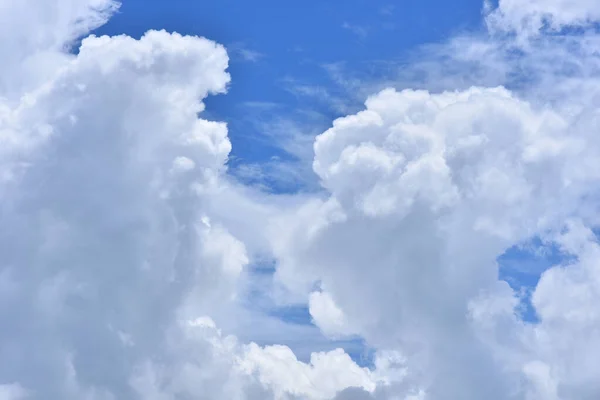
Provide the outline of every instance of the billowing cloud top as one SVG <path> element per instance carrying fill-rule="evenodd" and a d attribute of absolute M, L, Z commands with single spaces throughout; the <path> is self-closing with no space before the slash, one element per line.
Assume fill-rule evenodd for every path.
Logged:
<path fill-rule="evenodd" d="M 313 168 L 324 192 L 283 197 L 243 186 L 226 173 L 231 148 L 226 124 L 202 119 L 205 97 L 226 92 L 230 80 L 226 48 L 207 39 L 151 30 L 139 39 L 87 35 L 109 19 L 120 5 L 110 0 L 8 1 L 0 7 L 0 58 L 0 320 L 0 400 L 33 399 L 248 399 L 553 400 L 600 398 L 600 312 L 600 248 L 596 236 L 600 175 L 598 34 L 591 28 L 600 18 L 600 9 L 591 1 L 501 0 L 497 8 L 485 10 L 489 31 L 484 37 L 462 37 L 463 51 L 455 54 L 456 63 L 471 61 L 475 49 L 486 48 L 494 61 L 479 60 L 477 67 L 494 72 L 522 69 L 526 77 L 512 90 L 497 85 L 442 92 L 386 89 L 367 98 L 363 111 L 338 119 L 315 140 Z M 315 353 L 304 363 L 287 346 L 247 343 L 219 328 L 246 311 L 239 301 L 252 274 L 247 269 L 266 254 L 276 261 L 272 296 L 288 297 L 307 305 L 315 325 L 330 339 L 361 337 L 376 352 L 371 368 L 359 367 L 343 349 Z M 567 261 L 545 271 L 530 297 L 539 321 L 526 321 L 520 313 L 521 295 L 498 277 L 497 260 L 505 251 L 533 239 L 558 249 Z M 568 72 L 545 63 L 551 54 L 570 55 Z M 75 40 L 85 36 L 76 54 L 69 51 Z"/>

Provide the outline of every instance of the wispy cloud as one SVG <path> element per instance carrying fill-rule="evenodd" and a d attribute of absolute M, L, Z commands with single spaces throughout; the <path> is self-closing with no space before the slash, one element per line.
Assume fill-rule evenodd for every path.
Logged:
<path fill-rule="evenodd" d="M 341 27 L 349 31 L 355 35 L 361 40 L 365 40 L 368 36 L 369 30 L 367 27 L 355 24 L 347 23 L 349 22 L 344 22 Z"/>
<path fill-rule="evenodd" d="M 230 157 L 229 164 L 229 173 L 242 182 L 267 192 L 291 192 L 320 190 L 316 176 L 312 169 L 313 145 L 314 138 L 327 127 L 329 120 L 325 115 L 310 109 L 300 108 L 292 108 L 282 104 L 267 102 L 247 102 L 242 105 L 244 115 L 239 122 L 244 125 L 247 132 L 252 132 L 254 144 L 273 149 L 279 154 L 259 161 L 250 161 L 240 158 Z"/>
<path fill-rule="evenodd" d="M 265 54 L 253 49 L 249 48 L 246 44 L 242 43 L 233 43 L 226 47 L 231 57 L 235 60 L 235 59 L 247 62 L 257 62 L 264 58 Z"/>
<path fill-rule="evenodd" d="M 386 16 L 392 16 L 395 10 L 395 5 L 391 4 L 386 4 L 379 9 L 379 13 Z"/>
<path fill-rule="evenodd" d="M 304 82 L 292 77 L 287 77 L 281 80 L 284 89 L 293 94 L 299 97 L 309 98 L 321 105 L 326 107 L 331 111 L 342 114 L 347 113 L 352 110 L 354 105 L 352 99 L 350 99 L 341 91 L 342 87 L 334 85 L 315 84 L 308 82 Z"/>

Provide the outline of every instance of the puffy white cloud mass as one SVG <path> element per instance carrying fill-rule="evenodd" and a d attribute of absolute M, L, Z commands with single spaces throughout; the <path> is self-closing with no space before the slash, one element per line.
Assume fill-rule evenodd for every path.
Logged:
<path fill-rule="evenodd" d="M 453 55 L 459 63 L 470 60 L 483 43 L 495 57 L 479 67 L 505 71 L 507 84 L 519 80 L 507 72 L 522 68 L 525 80 L 513 88 L 493 85 L 443 92 L 389 88 L 369 97 L 362 111 L 334 121 L 332 127 L 315 139 L 313 169 L 324 188 L 321 193 L 283 196 L 241 186 L 226 173 L 230 145 L 226 124 L 202 119 L 205 97 L 225 92 L 229 83 L 227 50 L 207 39 L 151 30 L 140 38 L 86 36 L 119 8 L 110 0 L 4 0 L 0 7 L 0 82 L 0 385 L 0 399 L 109 399 L 446 400 L 592 400 L 600 397 L 600 312 L 600 246 L 594 230 L 599 222 L 600 156 L 599 37 L 592 27 L 600 15 L 592 1 L 504 0 L 486 16 L 491 35 L 476 39 Z M 266 255 L 276 260 L 274 281 L 265 294 L 279 301 L 306 304 L 316 326 L 329 338 L 361 337 L 376 352 L 371 368 L 360 367 L 342 350 L 315 353 L 304 363 L 287 346 L 247 343 L 218 327 L 240 316 L 251 264 Z M 499 278 L 497 258 L 508 249 L 534 238 L 561 250 L 565 260 L 543 273 L 530 299 L 540 321 L 526 321 L 520 312 L 522 296 Z M 560 60 L 551 66 L 547 60 L 569 54 L 572 68 Z M 77 53 L 68 50 L 79 37 L 85 37 Z M 520 57 L 508 56 L 516 48 Z"/>
<path fill-rule="evenodd" d="M 450 43 L 456 66 L 474 62 L 474 54 L 489 52 L 493 59 L 478 60 L 477 68 L 488 69 L 496 82 L 502 71 L 515 90 L 498 87 L 479 87 L 443 92 L 387 89 L 368 97 L 363 111 L 335 120 L 332 127 L 315 139 L 313 167 L 328 195 L 307 201 L 301 209 L 277 219 L 272 228 L 273 247 L 280 261 L 277 278 L 291 290 L 309 297 L 312 317 L 325 334 L 358 334 L 380 352 L 395 351 L 396 378 L 371 394 L 354 388 L 340 393 L 337 398 L 411 399 L 592 399 L 600 396 L 597 356 L 600 352 L 596 334 L 600 328 L 596 315 L 600 266 L 595 255 L 598 245 L 594 230 L 598 223 L 598 194 L 600 186 L 600 142 L 598 138 L 598 34 L 575 29 L 548 36 L 540 29 L 536 38 L 520 20 L 539 18 L 557 23 L 555 28 L 581 28 L 598 19 L 598 7 L 583 1 L 573 5 L 578 15 L 562 14 L 559 2 L 503 2 L 487 15 L 489 23 L 510 22 L 517 34 L 483 39 L 464 37 Z M 521 295 L 499 278 L 498 257 L 514 246 L 525 242 L 540 237 L 545 246 L 557 246 L 565 259 L 544 273 L 531 295 L 538 322 L 526 321 L 521 312 Z M 456 81 L 465 82 L 462 71 Z"/>
<path fill-rule="evenodd" d="M 595 138 L 596 112 L 566 115 L 522 101 L 503 88 L 474 88 L 466 91 L 432 94 L 425 92 L 386 90 L 368 99 L 365 111 L 338 120 L 316 140 L 314 168 L 332 197 L 307 204 L 301 214 L 282 218 L 283 233 L 276 229 L 276 249 L 281 260 L 279 278 L 294 290 L 310 290 L 312 283 L 318 280 L 326 292 L 310 294 L 312 315 L 324 332 L 347 329 L 363 337 L 379 349 L 400 349 L 404 357 L 406 391 L 425 391 L 427 398 L 501 399 L 548 398 L 548 387 L 565 388 L 568 398 L 583 398 L 579 390 L 587 385 L 591 398 L 600 394 L 600 386 L 590 375 L 584 385 L 571 380 L 584 378 L 580 374 L 550 375 L 565 367 L 565 356 L 558 354 L 558 340 L 572 353 L 576 344 L 593 346 L 594 303 L 598 292 L 598 264 L 552 268 L 543 277 L 532 298 L 542 322 L 536 326 L 524 323 L 515 313 L 519 300 L 505 282 L 499 281 L 496 258 L 513 245 L 540 234 L 561 244 L 557 235 L 566 228 L 565 239 L 577 234 L 576 224 L 592 223 L 579 210 L 594 207 L 600 176 L 600 148 Z M 563 248 L 583 262 L 583 244 Z M 591 354 L 582 349 L 569 371 Z M 538 348 L 545 338 L 550 349 Z M 598 354 L 600 346 L 586 350 Z M 564 224 L 574 218 L 573 226 Z"/>
<path fill-rule="evenodd" d="M 138 40 L 125 36 L 84 38 L 76 55 L 68 52 L 72 41 L 104 22 L 119 6 L 113 1 L 82 0 L 6 1 L 0 7 L 0 27 L 6 39 L 0 43 L 0 217 L 3 226 L 0 232 L 0 399 L 206 399 L 325 398 L 350 385 L 373 389 L 376 378 L 338 351 L 316 355 L 311 364 L 301 363 L 285 348 L 238 344 L 235 338 L 220 333 L 208 316 L 219 315 L 235 301 L 250 255 L 244 242 L 232 235 L 209 205 L 227 185 L 224 170 L 231 147 L 225 124 L 199 118 L 205 96 L 225 92 L 230 78 L 227 73 L 228 57 L 224 47 L 206 39 L 152 30 Z M 297 386 L 290 377 L 300 372 L 309 375 Z M 279 358 L 288 370 L 271 367 Z"/>

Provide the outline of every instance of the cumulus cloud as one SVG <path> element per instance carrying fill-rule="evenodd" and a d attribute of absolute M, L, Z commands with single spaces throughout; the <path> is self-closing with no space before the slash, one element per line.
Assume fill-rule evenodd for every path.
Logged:
<path fill-rule="evenodd" d="M 3 291 L 2 319 L 8 323 L 2 333 L 3 375 L 14 379 L 39 398 L 129 397 L 126 378 L 141 355 L 159 347 L 161 333 L 169 326 L 181 296 L 198 284 L 222 293 L 221 283 L 243 266 L 244 257 L 213 255 L 221 250 L 214 244 L 233 240 L 217 230 L 202 226 L 195 202 L 201 210 L 202 196 L 194 196 L 193 184 L 210 191 L 230 149 L 225 125 L 200 120 L 195 116 L 204 106 L 196 99 L 224 90 L 229 78 L 225 72 L 227 57 L 224 49 L 207 40 L 151 31 L 139 41 L 126 37 L 86 37 L 77 56 L 63 55 L 65 62 L 43 85 L 24 91 L 17 106 L 6 104 L 3 116 L 3 179 L 2 218 L 11 229 L 2 231 L 1 263 L 8 290 Z M 185 155 L 198 166 L 198 175 L 173 177 L 168 174 L 173 162 Z M 213 282 L 208 285 L 202 271 L 211 271 Z M 80 33 L 78 24 L 64 39 Z M 56 4 L 57 9 L 68 8 L 66 4 Z M 203 250 L 205 244 L 212 244 L 211 249 Z"/>
<path fill-rule="evenodd" d="M 321 330 L 325 334 L 330 337 L 334 337 L 347 335 L 351 333 L 351 329 L 348 327 L 346 318 L 342 310 L 337 306 L 329 293 L 325 292 L 314 292 L 310 294 L 308 303 L 309 305 L 309 311 L 315 323 Z"/>
<path fill-rule="evenodd" d="M 486 38 L 465 36 L 449 42 L 443 53 L 452 65 L 476 67 L 481 76 L 506 85 L 442 91 L 386 89 L 368 98 L 363 111 L 335 120 L 331 128 L 316 138 L 313 168 L 330 196 L 308 202 L 293 215 L 284 216 L 273 227 L 274 249 L 280 260 L 277 276 L 287 287 L 310 298 L 313 316 L 326 334 L 337 318 L 319 318 L 327 309 L 379 350 L 400 351 L 404 371 L 395 382 L 371 395 L 376 398 L 546 399 L 595 398 L 600 390 L 593 376 L 599 367 L 583 353 L 597 354 L 600 349 L 591 333 L 598 328 L 593 303 L 597 295 L 597 263 L 591 263 L 598 242 L 591 229 L 596 226 L 600 147 L 597 138 L 597 35 L 593 32 L 559 31 L 567 27 L 585 27 L 597 19 L 597 8 L 590 3 L 577 2 L 572 13 L 561 14 L 561 2 L 501 2 L 497 9 L 488 11 L 488 23 L 509 25 L 515 35 L 497 36 L 497 24 Z M 577 261 L 548 270 L 533 292 L 533 305 L 541 321 L 533 325 L 519 316 L 519 294 L 498 278 L 497 258 L 513 246 L 541 236 L 546 244 L 560 245 L 565 258 Z M 315 282 L 327 288 L 327 303 L 309 294 Z M 465 69 L 446 82 L 464 82 L 470 69 Z M 372 398 L 353 389 L 342 395 Z M 551 23 L 552 35 L 542 28 L 541 23 Z M 568 348 L 583 349 L 567 355 Z M 491 55 L 490 59 L 476 60 L 481 55 Z"/>
<path fill-rule="evenodd" d="M 375 376 L 368 369 L 358 367 L 341 348 L 327 353 L 313 353 L 309 364 L 299 363 L 289 348 L 281 346 L 270 346 L 263 349 L 255 345 L 250 345 L 247 350 L 244 367 L 250 371 L 258 371 L 259 379 L 276 390 L 276 394 L 280 396 L 286 393 L 290 393 L 300 398 L 315 399 L 331 399 L 340 391 L 348 387 L 355 386 L 363 388 L 369 392 L 375 389 L 377 381 Z"/>
<path fill-rule="evenodd" d="M 225 49 L 211 40 L 152 30 L 138 40 L 125 36 L 84 38 L 76 55 L 68 52 L 73 41 L 106 21 L 119 4 L 109 1 L 66 1 L 8 2 L 0 11 L 2 29 L 10 29 L 0 47 L 3 58 L 0 91 L 0 157 L 1 175 L 0 215 L 4 228 L 0 233 L 0 317 L 4 323 L 0 338 L 0 397 L 8 399 L 117 399 L 229 398 L 234 399 L 289 398 L 290 387 L 279 388 L 278 379 L 262 381 L 253 375 L 255 368 L 242 369 L 269 360 L 269 350 L 257 347 L 250 353 L 232 337 L 221 334 L 208 315 L 221 314 L 234 302 L 250 256 L 246 245 L 232 234 L 211 206 L 226 186 L 225 165 L 231 148 L 225 124 L 198 118 L 206 96 L 225 92 L 230 78 L 226 70 L 229 61 Z M 341 368 L 359 368 L 348 358 L 336 352 L 322 357 L 343 357 Z M 291 358 L 289 368 L 305 368 L 305 364 Z M 329 365 L 311 367 L 317 376 L 323 367 L 336 376 Z M 323 398 L 318 390 L 306 396 Z M 355 383 L 353 375 L 341 382 Z"/>
<path fill-rule="evenodd" d="M 26 0 L 5 0 L 2 5 L 2 13 L 0 13 L 0 32 L 5 39 L 0 46 L 0 57 L 4 60 L 0 69 L 0 89 L 5 100 L 17 98 L 23 94 L 23 89 L 33 89 L 51 76 L 68 58 L 64 51 L 74 40 L 106 22 L 112 13 L 120 7 L 118 2 L 111 0 L 95 0 L 91 1 L 65 0 L 59 2 Z"/>
<path fill-rule="evenodd" d="M 597 201 L 600 176 L 600 142 L 597 138 L 600 75 L 597 32 L 563 28 L 590 28 L 600 16 L 591 1 L 500 1 L 498 8 L 485 10 L 490 33 L 484 37 L 460 37 L 444 45 L 444 54 L 458 70 L 445 83 L 467 82 L 469 71 L 477 71 L 478 86 L 438 90 L 386 89 L 369 96 L 362 111 L 341 118 L 315 139 L 313 169 L 322 184 L 322 193 L 282 196 L 260 192 L 231 181 L 225 168 L 231 148 L 225 123 L 203 120 L 204 97 L 226 92 L 228 56 L 223 47 L 207 39 L 152 30 L 139 38 L 85 36 L 76 54 L 69 51 L 75 41 L 106 21 L 119 5 L 109 0 L 9 2 L 0 11 L 0 30 L 8 39 L 0 43 L 0 219 L 0 317 L 4 322 L 0 337 L 0 399 L 308 399 L 499 400 L 596 399 L 600 394 L 598 379 L 600 281 Z M 249 344 L 218 328 L 240 314 L 239 300 L 257 254 L 274 258 L 277 302 L 306 304 L 315 324 L 329 337 L 360 335 L 376 351 L 371 368 L 360 367 L 342 350 L 315 353 L 304 363 L 286 346 Z M 520 296 L 498 277 L 497 258 L 511 247 L 535 237 L 560 249 L 566 260 L 543 274 L 531 297 L 540 322 L 525 322 L 518 312 Z"/>

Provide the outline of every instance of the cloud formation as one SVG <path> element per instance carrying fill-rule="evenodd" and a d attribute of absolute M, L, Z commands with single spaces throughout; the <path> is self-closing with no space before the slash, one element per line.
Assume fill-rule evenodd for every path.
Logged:
<path fill-rule="evenodd" d="M 443 91 L 386 89 L 369 96 L 362 111 L 341 118 L 315 139 L 313 169 L 323 186 L 321 193 L 284 196 L 245 187 L 226 173 L 230 146 L 226 124 L 201 118 L 206 96 L 225 93 L 230 80 L 226 49 L 207 39 L 151 30 L 141 38 L 86 36 L 119 8 L 116 2 L 105 0 L 48 0 L 39 2 L 10 1 L 0 11 L 0 31 L 9 39 L 0 43 L 0 216 L 3 228 L 0 233 L 0 399 L 257 399 L 500 400 L 596 399 L 600 394 L 598 379 L 600 278 L 597 199 L 600 180 L 599 101 L 598 10 L 591 1 L 500 1 L 498 8 L 485 10 L 489 31 L 482 37 L 458 37 L 443 46 L 452 66 L 471 66 L 493 84 Z M 313 353 L 309 362 L 301 362 L 288 346 L 259 346 L 222 331 L 215 321 L 226 323 L 244 311 L 240 301 L 259 255 L 273 258 L 276 272 L 267 294 L 278 302 L 307 304 L 315 325 L 329 338 L 360 337 L 376 352 L 371 368 L 360 367 L 342 350 Z M 566 260 L 543 274 L 531 297 L 540 322 L 527 322 L 519 312 L 521 296 L 499 278 L 497 260 L 507 249 L 534 238 L 560 249 Z M 85 36 L 76 54 L 69 51 L 76 39 Z"/>
<path fill-rule="evenodd" d="M 206 39 L 152 30 L 138 40 L 125 36 L 84 38 L 76 55 L 68 51 L 73 40 L 106 21 L 118 5 L 108 1 L 64 1 L 42 1 L 39 9 L 23 2 L 10 2 L 1 10 L 1 19 L 15 29 L 0 46 L 3 57 L 0 113 L 1 216 L 4 228 L 0 234 L 0 315 L 4 325 L 0 337 L 0 394 L 3 399 L 231 398 L 238 399 L 291 398 L 289 392 L 298 392 L 271 380 L 267 363 L 274 351 L 256 346 L 249 349 L 220 333 L 208 315 L 220 314 L 236 299 L 240 280 L 250 259 L 245 245 L 211 214 L 209 204 L 225 184 L 225 163 L 231 149 L 226 124 L 199 119 L 205 96 L 225 92 L 230 78 L 226 71 L 228 60 L 224 47 Z M 328 374 L 335 377 L 350 371 L 342 383 L 364 382 L 359 368 L 346 356 L 335 362 L 343 367 Z M 317 378 L 328 363 L 311 367 L 289 358 L 289 368 L 312 368 Z M 340 357 L 338 352 L 321 355 L 326 359 Z M 325 393 L 336 393 L 336 385 L 323 389 Z M 312 391 L 310 398 L 323 398 L 323 393 Z M 359 369 L 358 381 L 351 373 Z"/>
<path fill-rule="evenodd" d="M 598 18 L 596 6 L 580 1 L 570 15 L 565 2 L 500 2 L 498 9 L 488 11 L 489 36 L 454 38 L 440 50 L 449 66 L 464 67 L 454 77 L 449 69 L 447 82 L 465 82 L 470 71 L 477 71 L 476 78 L 509 86 L 477 87 L 439 92 L 386 89 L 368 98 L 363 111 L 334 121 L 334 126 L 315 139 L 313 167 L 330 196 L 308 202 L 299 212 L 282 218 L 274 230 L 273 240 L 280 263 L 277 278 L 292 290 L 310 297 L 313 317 L 324 332 L 347 331 L 362 336 L 377 349 L 400 352 L 396 361 L 403 373 L 391 386 L 376 391 L 374 398 L 548 399 L 595 398 L 600 390 L 591 372 L 599 368 L 587 355 L 600 352 L 592 333 L 597 327 L 593 303 L 598 294 L 598 263 L 590 261 L 598 243 L 592 230 L 597 224 L 598 166 L 597 113 L 597 33 L 583 30 Z M 541 322 L 529 323 L 520 314 L 520 295 L 498 278 L 497 258 L 513 246 L 539 236 L 547 246 L 559 246 L 565 261 L 547 271 L 533 290 L 533 305 Z M 371 397 L 353 389 L 339 395 Z M 317 281 L 321 288 L 311 294 Z"/>

